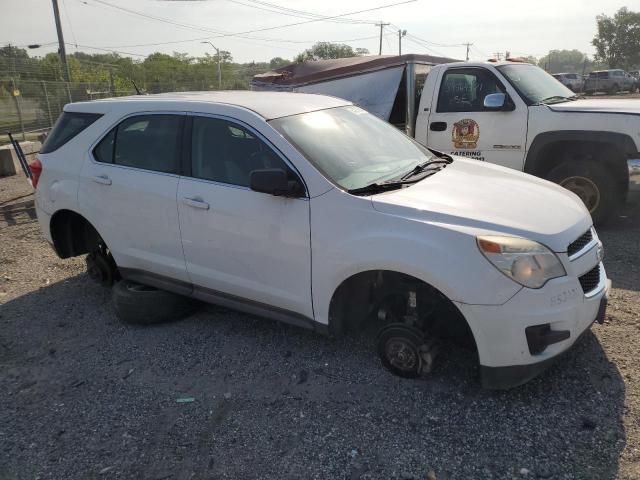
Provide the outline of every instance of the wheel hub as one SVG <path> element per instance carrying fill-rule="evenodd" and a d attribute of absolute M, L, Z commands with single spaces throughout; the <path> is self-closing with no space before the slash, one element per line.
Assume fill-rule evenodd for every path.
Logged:
<path fill-rule="evenodd" d="M 398 369 L 407 372 L 415 371 L 419 361 L 418 352 L 412 342 L 407 339 L 398 337 L 394 337 L 387 340 L 385 347 L 385 353 L 391 365 Z"/>
<path fill-rule="evenodd" d="M 591 214 L 595 211 L 599 205 L 600 201 L 600 191 L 594 182 L 588 178 L 577 176 L 569 177 L 560 182 L 560 185 L 574 193 L 581 199 Z"/>

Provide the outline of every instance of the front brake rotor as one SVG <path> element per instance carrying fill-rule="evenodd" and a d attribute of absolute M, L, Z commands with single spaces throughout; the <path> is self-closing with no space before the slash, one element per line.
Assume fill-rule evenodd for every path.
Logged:
<path fill-rule="evenodd" d="M 431 371 L 434 357 L 437 352 L 435 341 L 426 339 L 424 334 L 416 328 L 403 323 L 392 323 L 382 328 L 377 337 L 377 350 L 384 367 L 393 373 L 404 378 L 416 378 L 425 375 Z"/>

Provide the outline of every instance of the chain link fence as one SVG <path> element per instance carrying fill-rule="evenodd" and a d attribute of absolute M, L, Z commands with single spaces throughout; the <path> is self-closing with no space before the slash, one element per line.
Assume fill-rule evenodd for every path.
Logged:
<path fill-rule="evenodd" d="M 34 140 L 51 128 L 67 103 L 85 101 L 137 94 L 133 85 L 126 89 L 119 89 L 109 82 L 100 83 L 52 81 L 48 80 L 25 80 L 9 78 L 0 80 L 0 145 L 8 142 L 7 132 L 11 132 L 17 140 Z M 205 81 L 187 83 L 181 82 L 148 82 L 145 89 L 149 93 L 156 93 L 212 90 L 214 86 Z"/>
<path fill-rule="evenodd" d="M 115 89 L 112 83 L 92 83 L 53 81 L 41 81 L 8 79 L 10 80 L 0 80 L 0 141 L 6 140 L 6 133 L 11 132 L 17 138 L 24 140 L 37 137 L 40 133 L 48 131 L 53 125 L 67 103 L 86 101 L 119 96 L 132 95 L 136 93 L 133 84 L 130 89 L 122 90 Z M 176 91 L 207 90 L 207 84 L 191 85 L 170 84 L 153 84 L 148 86 L 151 93 L 159 93 Z"/>

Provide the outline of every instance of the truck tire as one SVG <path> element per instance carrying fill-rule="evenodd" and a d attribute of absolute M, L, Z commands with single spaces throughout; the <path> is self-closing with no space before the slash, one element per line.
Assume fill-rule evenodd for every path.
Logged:
<path fill-rule="evenodd" d="M 611 174 L 604 165 L 596 161 L 588 160 L 569 160 L 561 163 L 550 171 L 546 178 L 551 181 L 560 185 L 578 195 L 589 211 L 595 224 L 603 224 L 612 216 L 619 204 L 615 181 Z"/>
<path fill-rule="evenodd" d="M 125 323 L 143 325 L 148 325 L 180 319 L 196 311 L 199 303 L 190 298 L 127 280 L 122 280 L 114 285 L 112 292 L 112 297 L 117 316 Z"/>
<path fill-rule="evenodd" d="M 620 88 L 618 84 L 614 84 L 610 89 L 609 93 L 612 94 L 617 94 L 620 90 Z"/>

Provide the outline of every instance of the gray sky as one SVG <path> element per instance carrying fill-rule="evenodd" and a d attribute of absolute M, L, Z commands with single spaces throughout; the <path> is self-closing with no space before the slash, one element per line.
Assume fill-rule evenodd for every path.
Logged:
<path fill-rule="evenodd" d="M 156 51 L 171 53 L 177 50 L 197 57 L 213 50 L 196 39 L 208 38 L 217 47 L 231 52 L 236 62 L 265 61 L 277 56 L 291 58 L 317 41 L 343 41 L 355 48 L 364 47 L 377 54 L 379 28 L 372 24 L 381 20 L 394 25 L 385 29 L 382 53 L 397 54 L 397 26 L 415 37 L 403 40 L 403 52 L 439 54 L 464 59 L 465 46 L 451 46 L 472 41 L 471 59 L 483 59 L 495 52 L 509 50 L 512 54 L 542 56 L 550 49 L 577 49 L 593 55 L 591 41 L 596 31 L 595 16 L 601 13 L 611 15 L 623 6 L 640 11 L 640 0 L 628 0 L 624 3 L 613 0 L 537 0 L 526 2 L 499 0 L 465 0 L 447 1 L 423 0 L 374 11 L 351 15 L 346 18 L 372 23 L 341 23 L 322 21 L 242 35 L 247 38 L 219 35 L 272 27 L 298 22 L 305 22 L 305 18 L 273 12 L 264 2 L 291 9 L 329 16 L 358 11 L 401 1 L 396 0 L 186 0 L 59 0 L 66 43 L 78 44 L 78 50 L 93 53 L 100 52 L 87 46 L 116 50 L 143 56 Z M 57 40 L 50 0 L 1 0 L 0 43 L 22 46 L 33 43 L 48 44 Z M 55 44 L 29 52 L 37 56 L 56 49 Z M 107 3 L 158 18 L 152 19 L 111 7 Z M 148 46 L 131 46 L 183 41 L 185 42 Z M 159 18 L 182 24 L 178 26 L 158 20 Z M 76 51 L 74 45 L 67 45 L 68 53 Z"/>

